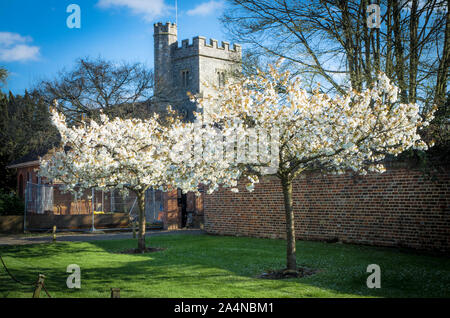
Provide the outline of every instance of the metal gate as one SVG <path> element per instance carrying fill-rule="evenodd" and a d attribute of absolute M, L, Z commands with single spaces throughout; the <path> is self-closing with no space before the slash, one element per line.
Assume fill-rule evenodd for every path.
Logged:
<path fill-rule="evenodd" d="M 160 213 L 162 210 L 162 191 L 149 188 L 145 194 L 145 214 L 147 223 L 158 223 L 160 220 Z M 137 198 L 135 198 L 134 202 L 131 209 L 129 213 L 130 219 L 134 221 L 138 221 L 138 206 Z"/>
<path fill-rule="evenodd" d="M 62 192 L 58 185 L 38 184 L 28 182 L 25 189 L 25 197 L 24 228 L 32 230 L 49 230 L 42 226 L 39 220 L 42 220 L 43 215 L 92 215 L 92 220 L 90 229 L 94 231 L 95 215 L 100 214 L 124 213 L 129 215 L 129 221 L 138 221 L 139 209 L 136 195 L 131 192 L 127 194 L 121 192 L 117 190 L 105 191 L 90 189 L 83 192 L 80 196 Z M 159 190 L 147 189 L 145 199 L 146 206 L 145 211 L 147 224 L 151 227 L 162 227 L 161 216 L 163 193 Z M 83 228 L 87 229 L 85 225 Z"/>
<path fill-rule="evenodd" d="M 48 185 L 44 184 L 35 184 L 27 181 L 25 192 L 25 213 L 32 213 L 43 214 L 46 212 L 53 212 L 53 186 Z"/>

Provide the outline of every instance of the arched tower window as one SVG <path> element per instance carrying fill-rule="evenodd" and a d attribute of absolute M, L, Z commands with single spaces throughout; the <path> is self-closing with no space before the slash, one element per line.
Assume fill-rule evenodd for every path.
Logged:
<path fill-rule="evenodd" d="M 220 87 L 224 87 L 225 85 L 225 72 L 223 71 L 217 71 L 218 81 L 218 86 Z"/>
<path fill-rule="evenodd" d="M 182 87 L 186 88 L 189 87 L 190 82 L 189 79 L 189 71 L 187 70 L 183 70 L 182 72 L 181 70 L 182 80 Z"/>

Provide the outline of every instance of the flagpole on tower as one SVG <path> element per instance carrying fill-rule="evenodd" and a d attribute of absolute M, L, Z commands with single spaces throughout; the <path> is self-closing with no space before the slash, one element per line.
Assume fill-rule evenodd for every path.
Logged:
<path fill-rule="evenodd" d="M 177 14 L 177 0 L 175 0 L 175 4 L 176 18 L 176 24 L 178 27 Z"/>

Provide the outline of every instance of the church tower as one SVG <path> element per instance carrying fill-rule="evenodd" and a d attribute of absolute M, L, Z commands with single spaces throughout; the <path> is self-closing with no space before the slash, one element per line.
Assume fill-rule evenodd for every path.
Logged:
<path fill-rule="evenodd" d="M 177 47 L 177 29 L 176 24 L 170 23 L 166 23 L 164 26 L 161 22 L 154 25 L 154 61 L 155 91 L 155 95 L 167 94 L 169 92 L 163 92 L 170 87 L 172 83 L 171 64 L 171 49 L 173 46 Z"/>
<path fill-rule="evenodd" d="M 241 46 L 236 44 L 231 49 L 229 42 L 222 42 L 219 47 L 217 40 L 211 39 L 207 42 L 205 37 L 198 36 L 193 38 L 190 44 L 188 39 L 182 40 L 180 46 L 177 40 L 177 25 L 172 23 L 156 23 L 154 27 L 154 59 L 155 81 L 155 96 L 159 104 L 164 107 L 169 104 L 182 113 L 187 120 L 192 120 L 196 105 L 188 100 L 187 92 L 194 94 L 214 94 L 212 90 L 206 87 L 204 83 L 213 84 L 219 87 L 223 85 L 225 81 L 241 71 L 241 65 L 242 57 Z"/>

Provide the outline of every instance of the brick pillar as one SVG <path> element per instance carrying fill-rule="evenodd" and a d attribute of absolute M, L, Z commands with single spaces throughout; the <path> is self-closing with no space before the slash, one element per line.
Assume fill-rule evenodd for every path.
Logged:
<path fill-rule="evenodd" d="M 205 194 L 203 189 L 202 187 L 202 192 L 200 196 L 195 196 L 195 208 L 194 223 L 194 227 L 202 229 L 204 229 L 204 200 Z"/>
<path fill-rule="evenodd" d="M 172 190 L 163 194 L 163 204 L 164 208 L 163 213 L 163 217 L 164 229 L 168 229 L 171 230 L 180 228 L 181 218 L 181 211 L 178 205 L 178 199 L 177 190 Z"/>

